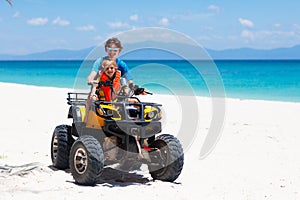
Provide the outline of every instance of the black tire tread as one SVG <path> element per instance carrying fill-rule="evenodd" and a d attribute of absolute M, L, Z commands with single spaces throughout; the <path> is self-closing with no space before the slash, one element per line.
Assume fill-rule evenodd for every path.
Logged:
<path fill-rule="evenodd" d="M 95 185 L 99 179 L 100 175 L 101 176 L 104 165 L 104 154 L 99 142 L 93 137 L 88 135 L 84 135 L 80 137 L 79 137 L 74 143 L 71 149 L 71 153 L 69 159 L 71 172 L 76 183 L 80 184 L 81 185 Z M 86 149 L 88 157 L 88 166 L 84 174 L 78 174 L 75 169 L 74 164 L 73 158 L 75 153 L 78 146 L 82 146 Z"/>
<path fill-rule="evenodd" d="M 71 147 L 74 141 L 74 140 L 71 135 L 71 127 L 68 125 L 58 125 L 54 130 L 51 143 L 51 157 L 53 166 L 59 169 L 64 170 L 69 168 L 69 156 Z M 55 133 L 57 136 L 58 144 L 57 157 L 58 158 L 54 159 L 53 154 L 53 141 Z"/>
<path fill-rule="evenodd" d="M 179 140 L 175 137 L 173 135 L 167 134 L 162 134 L 157 137 L 155 141 L 161 140 L 164 141 L 167 145 L 168 149 L 170 153 L 169 158 L 170 158 L 169 162 L 167 166 L 161 170 L 154 171 L 150 171 L 151 177 L 155 180 L 159 180 L 171 182 L 175 181 L 179 176 L 182 170 L 184 162 L 184 155 L 182 147 Z M 163 171 L 163 173 L 160 172 Z"/>

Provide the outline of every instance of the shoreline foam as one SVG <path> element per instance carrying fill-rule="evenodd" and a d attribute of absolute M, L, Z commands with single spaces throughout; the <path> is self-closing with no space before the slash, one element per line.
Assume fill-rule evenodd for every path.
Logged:
<path fill-rule="evenodd" d="M 258 101 L 273 102 L 292 103 L 300 103 L 300 102 L 296 101 L 282 100 L 277 100 L 263 99 L 245 98 L 241 98 L 227 97 L 225 94 L 225 97 L 218 97 L 202 96 L 194 95 L 196 96 L 186 95 L 178 95 L 160 94 L 156 94 L 154 95 L 161 96 L 178 96 L 191 97 L 212 99 L 213 98 L 222 98 L 230 100 L 249 101 Z M 25 84 L 16 83 L 6 82 L 0 82 L 0 85 L 7 86 L 14 85 L 20 87 L 24 86 L 29 87 L 33 87 L 49 89 L 54 90 L 58 89 L 59 90 L 65 90 L 69 92 L 73 92 L 77 90 L 78 89 L 70 88 L 60 87 L 48 86 L 44 86 Z M 86 91 L 88 92 L 89 90 L 87 87 Z"/>

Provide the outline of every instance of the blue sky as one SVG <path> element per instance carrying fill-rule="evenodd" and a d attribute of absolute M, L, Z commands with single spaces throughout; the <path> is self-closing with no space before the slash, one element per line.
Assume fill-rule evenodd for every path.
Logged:
<path fill-rule="evenodd" d="M 281 47 L 289 47 L 300 44 L 300 0 L 279 1 L 263 0 L 242 1 L 230 0 L 200 0 L 196 1 L 182 0 L 163 1 L 159 0 L 130 0 L 126 1 L 122 0 L 104 1 L 95 0 L 83 1 L 41 0 L 12 0 L 14 6 L 10 7 L 5 0 L 0 0 L 0 54 L 25 54 L 56 49 L 68 49 L 77 50 L 97 45 L 109 37 L 120 32 L 145 27 L 165 27 L 182 33 L 192 38 L 204 47 L 216 50 L 247 47 L 259 49 L 269 49 Z"/>

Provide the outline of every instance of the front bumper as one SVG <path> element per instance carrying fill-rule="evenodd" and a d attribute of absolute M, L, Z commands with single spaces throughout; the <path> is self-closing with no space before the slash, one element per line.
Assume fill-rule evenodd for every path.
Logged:
<path fill-rule="evenodd" d="M 115 135 L 126 135 L 137 136 L 141 138 L 148 138 L 157 134 L 161 132 L 161 122 L 157 121 L 147 122 L 142 121 L 122 120 L 118 121 L 112 120 L 105 120 L 104 123 L 104 132 Z"/>

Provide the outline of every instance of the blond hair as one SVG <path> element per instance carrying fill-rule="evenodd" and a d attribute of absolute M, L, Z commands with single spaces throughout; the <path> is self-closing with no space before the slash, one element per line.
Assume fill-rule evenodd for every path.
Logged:
<path fill-rule="evenodd" d="M 104 72 L 108 67 L 112 65 L 117 71 L 118 67 L 115 61 L 111 59 L 107 58 L 104 58 L 101 64 L 101 66 L 100 71 Z"/>

